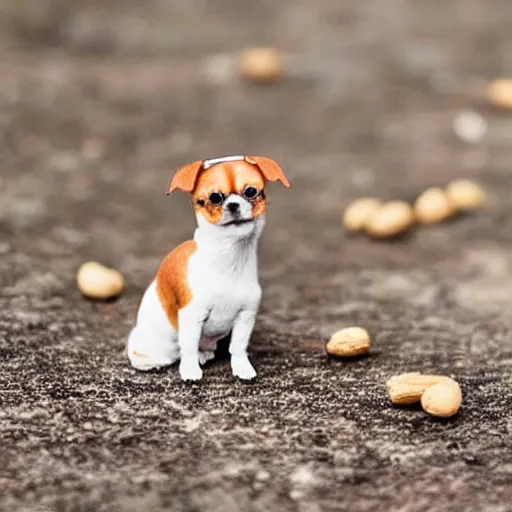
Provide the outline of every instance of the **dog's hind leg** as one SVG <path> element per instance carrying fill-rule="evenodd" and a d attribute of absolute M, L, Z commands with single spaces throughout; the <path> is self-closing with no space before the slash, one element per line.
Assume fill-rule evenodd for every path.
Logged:
<path fill-rule="evenodd" d="M 156 292 L 156 285 L 154 281 L 148 288 L 143 296 L 137 317 L 137 321 L 128 338 L 127 347 L 127 353 L 131 364 L 136 370 L 146 371 L 171 365 L 179 360 L 178 334 L 170 322 L 164 310 L 161 305 Z"/>

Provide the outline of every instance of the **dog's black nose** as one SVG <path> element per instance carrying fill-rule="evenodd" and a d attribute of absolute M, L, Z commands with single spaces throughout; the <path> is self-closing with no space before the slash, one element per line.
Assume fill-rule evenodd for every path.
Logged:
<path fill-rule="evenodd" d="M 240 208 L 240 207 L 239 203 L 234 202 L 230 202 L 226 204 L 226 205 L 230 213 L 238 213 Z"/>

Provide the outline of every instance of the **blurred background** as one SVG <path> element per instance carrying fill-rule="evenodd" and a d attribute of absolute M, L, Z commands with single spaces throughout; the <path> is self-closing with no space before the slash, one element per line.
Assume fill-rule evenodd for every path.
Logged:
<path fill-rule="evenodd" d="M 509 87 L 494 95 L 489 92 L 494 80 L 512 76 L 512 6 L 510 0 L 260 0 L 0 0 L 0 260 L 1 442 L 0 502 L 10 510 L 28 510 L 28 503 L 47 503 L 51 510 L 159 510 L 175 498 L 181 500 L 177 510 L 269 510 L 279 502 L 279 510 L 430 510 L 481 509 L 510 495 L 510 468 L 499 466 L 510 454 L 510 385 L 512 286 L 512 99 Z M 166 253 L 193 233 L 194 219 L 186 194 L 165 195 L 169 179 L 179 167 L 194 160 L 240 153 L 276 158 L 292 182 L 291 190 L 269 184 L 270 206 L 259 260 L 265 297 L 250 350 L 261 379 L 252 388 L 233 383 L 226 362 L 213 363 L 202 386 L 181 388 L 175 369 L 162 374 L 140 375 L 129 368 L 122 350 L 142 293 Z M 347 203 L 360 196 L 412 200 L 423 190 L 461 177 L 476 179 L 487 192 L 487 204 L 481 212 L 437 227 L 416 230 L 407 238 L 390 244 L 347 235 L 340 218 Z M 382 386 L 388 375 L 413 369 L 457 374 L 466 397 L 460 418 L 450 423 L 429 421 L 418 411 L 393 409 Z M 97 260 L 120 270 L 126 278 L 126 292 L 115 302 L 88 302 L 75 287 L 76 270 L 85 260 Z M 326 363 L 322 344 L 336 328 L 361 324 L 371 331 L 376 346 L 372 356 L 347 366 Z M 419 495 L 425 507 L 409 507 Z"/>
<path fill-rule="evenodd" d="M 186 197 L 166 198 L 163 192 L 172 173 L 183 164 L 196 159 L 243 152 L 266 155 L 279 160 L 295 184 L 295 192 L 271 191 L 276 203 L 283 203 L 274 231 L 282 231 L 280 240 L 290 244 L 298 236 L 319 237 L 318 223 L 338 238 L 339 212 L 349 199 L 362 195 L 412 198 L 422 187 L 460 176 L 483 177 L 491 184 L 510 185 L 510 175 L 499 170 L 509 166 L 512 117 L 490 107 L 484 93 L 487 83 L 512 71 L 511 13 L 507 0 L 419 1 L 396 0 L 355 2 L 315 1 L 209 1 L 47 0 L 39 3 L 2 0 L 0 14 L 1 66 L 1 225 L 14 237 L 44 232 L 44 240 L 30 237 L 32 246 L 66 245 L 89 256 L 96 254 L 130 271 L 128 257 L 162 253 L 164 238 L 172 247 L 194 228 Z M 271 67 L 269 84 L 244 76 L 243 52 L 257 47 L 271 47 L 274 61 L 250 65 Z M 486 135 L 467 142 L 453 131 L 454 120 L 469 109 L 484 118 Z"/>

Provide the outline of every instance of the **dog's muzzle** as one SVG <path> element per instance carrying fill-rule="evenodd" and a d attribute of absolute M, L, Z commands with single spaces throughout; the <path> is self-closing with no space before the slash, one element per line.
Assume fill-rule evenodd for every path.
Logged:
<path fill-rule="evenodd" d="M 253 220 L 252 213 L 252 205 L 247 201 L 238 195 L 232 193 L 226 200 L 223 207 L 224 208 L 223 225 L 251 222 Z"/>

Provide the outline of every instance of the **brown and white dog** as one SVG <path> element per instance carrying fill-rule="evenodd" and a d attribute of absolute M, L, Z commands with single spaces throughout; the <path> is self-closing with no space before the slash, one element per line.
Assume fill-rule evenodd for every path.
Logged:
<path fill-rule="evenodd" d="M 180 190 L 191 194 L 197 222 L 193 240 L 186 241 L 168 254 L 162 263 L 155 278 L 144 294 L 138 312 L 136 324 L 129 336 L 127 346 L 128 356 L 133 368 L 147 370 L 170 365 L 180 360 L 179 370 L 182 380 L 198 380 L 202 378 L 201 365 L 214 358 L 217 342 L 231 333 L 230 349 L 232 374 L 242 379 L 253 379 L 256 373 L 249 360 L 247 351 L 261 297 L 257 266 L 257 244 L 264 227 L 267 204 L 265 186 L 267 181 L 279 181 L 288 188 L 290 184 L 278 163 L 268 158 L 239 155 L 194 162 L 180 169 L 173 177 L 167 193 Z"/>

